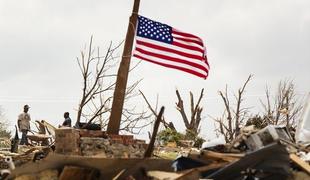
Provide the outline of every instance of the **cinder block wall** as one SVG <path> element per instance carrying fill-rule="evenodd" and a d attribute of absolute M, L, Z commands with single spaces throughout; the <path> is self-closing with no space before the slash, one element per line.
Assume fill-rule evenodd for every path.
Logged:
<path fill-rule="evenodd" d="M 60 154 L 71 155 L 93 156 L 97 156 L 111 158 L 143 158 L 146 146 L 145 141 L 141 140 L 135 140 L 132 135 L 108 135 L 103 131 L 97 131 L 74 129 L 64 129 L 57 129 L 56 131 L 55 148 L 55 152 Z"/>
<path fill-rule="evenodd" d="M 80 138 L 79 131 L 69 128 L 71 129 L 57 129 L 55 132 L 55 152 L 60 154 L 71 155 L 81 155 L 80 148 Z"/>

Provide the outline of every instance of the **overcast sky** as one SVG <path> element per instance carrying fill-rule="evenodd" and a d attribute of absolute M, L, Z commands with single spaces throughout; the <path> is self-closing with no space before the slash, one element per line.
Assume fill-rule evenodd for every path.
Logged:
<path fill-rule="evenodd" d="M 271 0 L 267 1 L 257 0 L 220 0 L 216 1 L 206 0 L 159 0 L 155 1 L 141 0 L 139 13 L 142 15 L 170 25 L 176 28 L 199 36 L 204 40 L 207 47 L 209 61 L 211 68 L 209 78 L 205 80 L 183 72 L 165 68 L 143 61 L 128 79 L 132 81 L 144 78 L 138 88 L 142 90 L 153 104 L 159 94 L 159 104 L 166 107 L 165 115 L 167 119 L 173 121 L 180 130 L 184 129 L 181 118 L 175 108 L 176 97 L 175 88 L 179 89 L 188 106 L 189 90 L 198 96 L 201 88 L 205 88 L 205 97 L 202 103 L 204 108 L 203 115 L 202 133 L 205 138 L 213 138 L 213 122 L 207 115 L 220 116 L 223 109 L 222 101 L 218 98 L 217 90 L 224 90 L 226 83 L 230 91 L 236 91 L 246 79 L 249 74 L 254 74 L 254 78 L 250 83 L 246 92 L 246 105 L 255 107 L 253 113 L 259 110 L 259 99 L 263 97 L 265 86 L 276 87 L 278 82 L 286 78 L 293 79 L 301 96 L 310 91 L 309 79 L 310 75 L 310 0 Z M 57 1 L 27 0 L 20 1 L 14 0 L 0 0 L 0 103 L 12 128 L 16 121 L 17 116 L 22 110 L 23 105 L 27 103 L 31 106 L 30 113 L 33 120 L 44 119 L 55 125 L 62 123 L 64 111 L 70 111 L 74 122 L 82 85 L 81 77 L 76 59 L 80 51 L 89 40 L 91 35 L 94 35 L 95 45 L 99 45 L 103 51 L 110 41 L 119 42 L 125 38 L 129 18 L 134 0 L 116 0 L 110 1 L 94 0 L 90 1 L 76 0 Z M 139 104 L 145 107 L 142 97 Z M 131 60 L 137 62 L 136 58 Z"/>

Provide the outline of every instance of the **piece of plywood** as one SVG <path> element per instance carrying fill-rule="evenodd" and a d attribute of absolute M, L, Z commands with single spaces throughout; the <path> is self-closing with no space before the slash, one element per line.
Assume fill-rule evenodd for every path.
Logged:
<path fill-rule="evenodd" d="M 294 154 L 290 154 L 290 159 L 296 164 L 304 170 L 309 174 L 310 174 L 310 168 L 309 164 L 304 161 L 298 157 L 298 156 Z"/>

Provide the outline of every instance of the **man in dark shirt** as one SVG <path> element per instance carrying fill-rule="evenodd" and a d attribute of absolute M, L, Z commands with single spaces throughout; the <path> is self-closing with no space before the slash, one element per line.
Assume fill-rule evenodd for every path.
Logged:
<path fill-rule="evenodd" d="M 64 121 L 62 125 L 63 126 L 67 127 L 71 127 L 71 118 L 69 116 L 69 112 L 65 112 L 64 115 L 65 120 Z"/>

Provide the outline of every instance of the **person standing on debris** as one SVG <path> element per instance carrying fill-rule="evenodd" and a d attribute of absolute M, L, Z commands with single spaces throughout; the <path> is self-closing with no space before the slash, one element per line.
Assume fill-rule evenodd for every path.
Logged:
<path fill-rule="evenodd" d="M 65 120 L 64 121 L 62 125 L 63 126 L 67 127 L 71 127 L 71 118 L 69 116 L 69 112 L 65 112 L 64 115 Z"/>
<path fill-rule="evenodd" d="M 30 122 L 31 120 L 29 112 L 28 114 L 29 107 L 30 109 L 29 105 L 24 105 L 24 109 L 23 113 L 21 113 L 18 117 L 18 127 L 20 132 L 22 132 L 22 137 L 20 143 L 20 145 L 25 145 L 23 144 L 29 145 L 27 135 L 28 131 L 30 131 Z"/>

